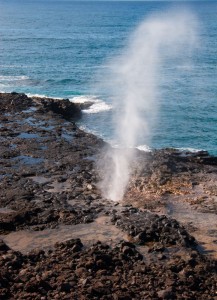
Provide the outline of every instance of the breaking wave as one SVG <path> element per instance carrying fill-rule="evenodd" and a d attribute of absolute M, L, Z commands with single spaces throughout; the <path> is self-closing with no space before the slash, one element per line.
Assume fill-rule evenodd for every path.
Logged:
<path fill-rule="evenodd" d="M 179 148 L 175 148 L 179 151 L 182 152 L 186 152 L 197 153 L 202 151 L 206 151 L 202 149 L 189 148 L 191 147 L 187 148 L 181 148 L 183 147 Z"/>
<path fill-rule="evenodd" d="M 152 152 L 152 150 L 149 146 L 145 145 L 140 145 L 136 147 L 138 150 L 146 152 Z"/>
<path fill-rule="evenodd" d="M 6 82 L 19 81 L 31 79 L 27 76 L 6 76 L 0 75 L 0 81 Z"/>
<path fill-rule="evenodd" d="M 69 100 L 75 103 L 90 103 L 90 106 L 86 109 L 82 109 L 83 113 L 92 114 L 94 114 L 105 111 L 108 111 L 112 109 L 112 106 L 109 104 L 100 99 L 95 96 L 76 96 L 72 98 Z"/>

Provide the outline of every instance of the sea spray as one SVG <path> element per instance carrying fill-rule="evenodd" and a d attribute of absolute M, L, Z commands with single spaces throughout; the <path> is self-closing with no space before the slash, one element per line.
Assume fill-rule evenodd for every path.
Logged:
<path fill-rule="evenodd" d="M 135 150 L 141 135 L 148 145 L 151 137 L 151 130 L 157 117 L 160 100 L 160 83 L 166 61 L 171 60 L 175 64 L 185 62 L 191 57 L 193 48 L 197 42 L 197 22 L 195 16 L 190 12 L 185 11 L 179 12 L 172 10 L 170 11 L 151 16 L 142 22 L 131 36 L 129 40 L 128 45 L 119 56 L 112 60 L 109 65 L 110 72 L 106 79 L 107 84 L 113 96 L 115 111 L 114 115 L 115 133 L 115 139 L 118 144 L 118 148 L 109 147 L 105 149 L 99 162 L 100 175 L 102 179 L 100 183 L 100 187 L 105 198 L 117 201 L 121 200 L 124 195 L 131 173 Z"/>

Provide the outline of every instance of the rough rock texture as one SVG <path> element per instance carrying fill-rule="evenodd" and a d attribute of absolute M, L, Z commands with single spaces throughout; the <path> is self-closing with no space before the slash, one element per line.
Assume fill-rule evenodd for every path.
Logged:
<path fill-rule="evenodd" d="M 190 247 L 194 248 L 196 245 L 194 237 L 190 236 L 183 226 L 181 226 L 175 219 L 170 219 L 163 215 L 159 217 L 158 215 L 153 214 L 149 212 L 142 212 L 134 208 L 131 208 L 123 214 L 118 214 L 113 216 L 113 220 L 116 221 L 116 226 L 127 232 L 133 238 L 136 243 L 141 245 L 152 242 L 156 243 L 162 247 L 170 245 L 177 245 L 186 247 Z"/>
<path fill-rule="evenodd" d="M 163 150 L 156 150 L 151 153 L 139 154 L 135 166 L 135 171 L 134 175 L 131 179 L 125 199 L 126 202 L 132 203 L 132 198 L 136 199 L 134 203 L 137 207 L 143 207 L 153 209 L 155 205 L 158 206 L 162 201 L 171 199 L 175 196 L 185 197 L 184 201 L 186 201 L 196 208 L 205 210 L 217 214 L 217 200 L 216 185 L 215 183 L 217 179 L 217 158 L 209 155 L 206 151 L 200 151 L 196 153 L 192 153 L 184 151 L 180 152 L 174 149 L 165 149 Z M 199 202 L 199 207 L 196 206 Z"/>
<path fill-rule="evenodd" d="M 0 263 L 0 299 L 114 299 L 118 300 L 137 299 L 217 299 L 217 276 L 216 272 L 217 236 L 216 220 L 217 206 L 217 158 L 209 156 L 205 151 L 194 154 L 167 149 L 146 153 L 138 151 L 133 165 L 134 171 L 122 204 L 104 200 L 98 187 L 99 176 L 96 169 L 96 162 L 105 144 L 102 140 L 79 129 L 73 121 L 80 116 L 82 106 L 76 105 L 67 100 L 58 100 L 43 98 L 30 98 L 23 94 L 0 94 Z M 38 238 L 32 238 L 33 250 L 29 251 L 27 239 L 36 233 Z M 98 242 L 91 246 L 91 240 L 95 240 L 99 237 L 107 243 Z M 106 225 L 98 222 L 105 217 L 110 223 Z M 80 239 L 73 238 L 73 232 L 79 235 Z M 23 244 L 22 251 L 18 251 L 18 244 Z M 16 236 L 22 237 L 21 241 L 16 241 Z M 99 231 L 104 225 L 105 231 Z M 46 246 L 42 243 L 46 237 Z M 72 231 L 71 238 L 66 239 Z M 116 239 L 112 236 L 117 233 Z"/>
<path fill-rule="evenodd" d="M 160 259 L 155 263 L 148 264 L 143 261 L 140 253 L 136 250 L 134 245 L 128 242 L 121 242 L 111 249 L 106 245 L 101 244 L 100 242 L 87 249 L 82 250 L 82 244 L 80 240 L 70 240 L 63 243 L 57 243 L 52 251 L 45 252 L 41 250 L 32 252 L 25 256 L 18 252 L 15 252 L 9 249 L 1 250 L 2 253 L 0 263 L 1 272 L 0 283 L 1 284 L 0 293 L 1 299 L 119 299 L 211 299 L 215 299 L 216 295 L 216 265 L 207 261 L 196 252 L 190 252 L 188 257 L 174 256 L 173 260 L 169 260 L 166 264 L 162 265 Z"/>
<path fill-rule="evenodd" d="M 11 112 L 20 111 L 26 109 L 30 107 L 32 103 L 32 99 L 31 99 L 27 96 L 24 94 L 19 94 L 15 92 L 11 93 L 7 93 L 9 94 L 4 93 L 0 93 L 0 101 L 1 105 L 0 109 L 1 113 L 6 112 Z"/>
<path fill-rule="evenodd" d="M 44 98 L 32 98 L 42 107 L 39 109 L 45 113 L 49 113 L 47 112 L 51 111 L 57 114 L 62 115 L 65 119 L 69 120 L 73 119 L 75 120 L 80 118 L 81 116 L 81 110 L 79 105 L 71 102 L 70 101 L 69 99 L 59 100 L 60 99 Z"/>
<path fill-rule="evenodd" d="M 61 99 L 43 98 L 35 97 L 31 98 L 24 94 L 20 94 L 18 93 L 15 92 L 11 93 L 0 93 L 0 101 L 1 105 L 0 110 L 2 112 L 20 112 L 33 106 L 39 106 L 41 112 L 46 113 L 50 111 L 63 116 L 66 119 L 77 119 L 81 117 L 81 110 L 80 105 L 70 102 L 69 99 L 59 100 Z"/>

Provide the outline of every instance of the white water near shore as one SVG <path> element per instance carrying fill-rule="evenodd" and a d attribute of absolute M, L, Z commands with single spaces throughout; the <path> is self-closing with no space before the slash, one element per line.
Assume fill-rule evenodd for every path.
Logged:
<path fill-rule="evenodd" d="M 72 98 L 70 98 L 70 102 L 71 101 L 75 103 L 89 103 L 87 102 L 93 103 L 87 109 L 83 109 L 83 113 L 92 114 L 96 114 L 104 111 L 108 111 L 112 109 L 112 105 L 108 104 L 104 101 L 95 96 L 76 96 Z"/>

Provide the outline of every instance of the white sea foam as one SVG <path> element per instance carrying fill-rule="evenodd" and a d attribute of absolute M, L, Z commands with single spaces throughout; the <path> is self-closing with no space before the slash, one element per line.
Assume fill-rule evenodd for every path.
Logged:
<path fill-rule="evenodd" d="M 43 98 L 47 98 L 47 99 L 51 98 L 61 100 L 64 98 L 52 96 L 48 96 L 44 94 L 39 94 L 35 93 L 37 94 L 27 93 L 25 94 L 29 97 Z"/>
<path fill-rule="evenodd" d="M 112 106 L 106 103 L 102 100 L 98 98 L 95 96 L 87 96 L 84 95 L 80 96 L 76 96 L 68 99 L 72 102 L 75 103 L 88 103 L 88 102 L 92 103 L 89 108 L 83 110 L 84 113 L 89 114 L 94 114 L 99 113 L 105 111 L 111 110 L 112 108 Z M 67 97 L 60 97 L 50 96 L 43 94 L 26 93 L 27 96 L 29 97 L 48 98 L 52 98 L 60 100 L 61 100 Z M 3 87 L 8 85 L 1 84 L 0 83 L 0 87 L 5 88 Z M 1 92 L 3 93 L 7 91 L 2 90 Z M 0 75 L 0 79 L 1 81 L 1 77 Z"/>
<path fill-rule="evenodd" d="M 49 97 L 43 94 L 37 94 L 28 93 L 26 94 L 28 97 L 32 97 L 45 98 L 49 98 Z"/>
<path fill-rule="evenodd" d="M 141 151 L 148 152 L 152 152 L 152 150 L 149 146 L 145 145 L 140 145 L 136 147 L 135 148 L 137 149 Z M 112 148 L 117 149 L 124 150 L 124 148 L 120 146 L 120 145 L 116 143 L 116 141 L 111 140 L 109 141 L 108 141 Z M 131 147 L 130 147 L 128 148 L 131 149 L 135 149 Z"/>
<path fill-rule="evenodd" d="M 186 147 L 188 148 L 184 148 L 180 147 L 182 148 L 174 148 L 177 150 L 182 152 L 186 152 L 197 153 L 201 151 L 205 151 L 202 149 L 197 149 L 189 147 L 190 148 Z"/>
<path fill-rule="evenodd" d="M 95 96 L 86 96 L 82 95 L 84 96 L 77 96 L 70 99 L 70 101 L 74 102 L 75 103 L 86 103 L 90 102 L 92 103 L 89 108 L 83 110 L 84 113 L 91 114 L 95 114 L 100 112 L 107 111 L 112 109 L 112 106 L 106 103 L 102 100 L 98 98 Z"/>
<path fill-rule="evenodd" d="M 79 125 L 77 122 L 77 124 L 79 128 L 80 129 L 86 132 L 87 133 L 93 134 L 94 135 L 98 137 L 99 138 L 104 139 L 104 138 L 100 132 L 96 130 L 90 129 L 87 125 L 81 124 L 83 125 Z"/>
<path fill-rule="evenodd" d="M 108 111 L 112 109 L 112 106 L 107 104 L 104 102 L 98 101 L 100 102 L 97 102 L 92 105 L 91 105 L 89 109 L 83 110 L 84 113 L 90 113 L 88 114 L 98 113 L 104 111 Z"/>
<path fill-rule="evenodd" d="M 11 81 L 9 82 L 16 81 L 27 80 L 30 78 L 27 76 L 6 76 L 0 75 L 0 81 L 8 81 L 6 82 Z"/>
<path fill-rule="evenodd" d="M 69 99 L 71 101 L 75 103 L 80 103 L 93 102 L 97 101 L 97 97 L 95 96 L 90 96 L 82 95 L 80 96 L 75 96 Z"/>
<path fill-rule="evenodd" d="M 140 145 L 136 147 L 138 150 L 146 152 L 152 152 L 152 150 L 149 146 L 145 145 Z"/>

